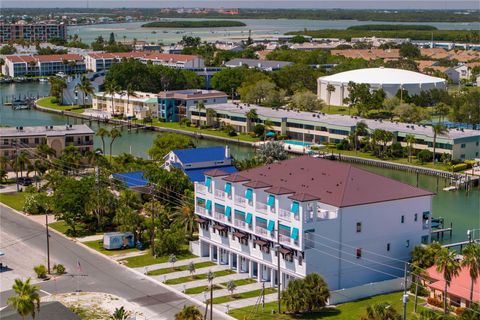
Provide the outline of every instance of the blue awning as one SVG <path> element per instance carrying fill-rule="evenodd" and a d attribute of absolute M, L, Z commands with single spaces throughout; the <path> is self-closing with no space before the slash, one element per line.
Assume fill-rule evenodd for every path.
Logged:
<path fill-rule="evenodd" d="M 297 201 L 293 201 L 291 207 L 291 212 L 295 214 L 298 214 L 299 210 L 299 203 Z"/>
<path fill-rule="evenodd" d="M 253 200 L 253 190 L 251 189 L 246 189 L 245 194 L 245 198 L 249 200 Z"/>
<path fill-rule="evenodd" d="M 295 240 L 299 239 L 298 238 L 299 231 L 298 228 L 293 228 L 292 231 L 291 238 Z"/>
<path fill-rule="evenodd" d="M 251 213 L 247 213 L 245 221 L 247 224 L 251 224 L 252 223 L 253 215 Z"/>
<path fill-rule="evenodd" d="M 267 229 L 268 231 L 273 232 L 275 227 L 275 221 L 269 220 L 268 222 Z"/>
<path fill-rule="evenodd" d="M 225 185 L 224 191 L 226 191 L 224 192 L 230 194 L 231 190 L 231 183 L 227 182 Z"/>
<path fill-rule="evenodd" d="M 206 177 L 205 182 L 205 186 L 208 188 L 210 188 L 211 182 L 211 177 Z"/>
<path fill-rule="evenodd" d="M 205 209 L 206 208 L 208 210 L 210 210 L 212 206 L 212 202 L 211 200 L 207 200 L 206 203 Z"/>
<path fill-rule="evenodd" d="M 268 197 L 267 204 L 270 206 L 275 206 L 275 196 L 273 195 L 269 195 Z"/>
<path fill-rule="evenodd" d="M 231 215 L 231 207 L 227 206 L 225 211 L 225 215 L 226 217 L 230 217 Z"/>

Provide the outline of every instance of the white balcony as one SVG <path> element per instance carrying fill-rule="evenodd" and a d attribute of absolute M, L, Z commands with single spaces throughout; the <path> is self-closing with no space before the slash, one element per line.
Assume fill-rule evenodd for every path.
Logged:
<path fill-rule="evenodd" d="M 257 212 L 265 214 L 267 213 L 267 208 L 268 210 L 267 204 L 257 201 L 256 200 L 255 208 Z"/>
<path fill-rule="evenodd" d="M 215 189 L 215 198 L 217 199 L 224 200 L 225 198 L 225 192 L 223 190 Z"/>
<path fill-rule="evenodd" d="M 291 215 L 293 214 L 289 211 L 284 209 L 280 209 L 278 210 L 279 218 L 281 219 L 289 221 L 291 220 Z"/>
<path fill-rule="evenodd" d="M 290 236 L 288 236 L 280 234 L 279 237 L 280 242 L 283 243 L 289 244 L 291 243 L 291 239 Z"/>
<path fill-rule="evenodd" d="M 205 207 L 202 207 L 198 205 L 196 205 L 195 208 L 195 212 L 200 214 L 207 215 L 207 211 Z"/>
<path fill-rule="evenodd" d="M 245 207 L 246 205 L 247 199 L 241 196 L 237 196 L 236 194 L 234 201 L 235 204 L 239 206 Z"/>
<path fill-rule="evenodd" d="M 245 221 L 237 219 L 234 219 L 234 225 L 237 227 L 245 228 L 246 224 Z"/>
<path fill-rule="evenodd" d="M 203 194 L 207 194 L 208 190 L 206 186 L 202 184 L 198 183 L 196 185 L 196 191 L 199 193 Z"/>
<path fill-rule="evenodd" d="M 219 213 L 215 212 L 214 216 L 216 220 L 223 221 L 225 221 L 225 215 L 223 213 Z"/>
<path fill-rule="evenodd" d="M 266 236 L 270 234 L 270 232 L 266 229 L 262 227 L 258 226 L 256 226 L 255 229 L 256 233 L 260 235 L 264 235 Z"/>

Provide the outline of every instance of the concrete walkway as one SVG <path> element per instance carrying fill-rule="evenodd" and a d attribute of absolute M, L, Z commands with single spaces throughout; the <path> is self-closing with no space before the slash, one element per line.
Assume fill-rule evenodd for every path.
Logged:
<path fill-rule="evenodd" d="M 76 240 L 83 243 L 86 242 L 92 241 L 99 240 L 103 239 L 103 234 L 98 234 L 94 235 L 93 235 L 82 237 L 80 237 L 76 238 Z"/>
<path fill-rule="evenodd" d="M 175 267 L 187 265 L 191 262 L 196 263 L 210 261 L 207 259 L 199 257 L 198 257 L 196 258 L 192 258 L 188 259 L 180 260 L 175 263 Z M 172 267 L 172 264 L 168 262 L 164 263 L 162 263 L 150 265 L 147 266 L 148 271 L 152 271 L 154 270 L 168 268 Z M 145 267 L 139 267 L 135 268 L 132 268 L 140 272 L 144 273 L 145 271 Z"/>
<path fill-rule="evenodd" d="M 111 258 L 117 261 L 120 260 L 122 260 L 131 257 L 144 255 L 147 252 L 143 251 L 135 251 L 137 252 L 119 253 L 120 254 L 110 256 L 110 258 Z"/>
<path fill-rule="evenodd" d="M 229 310 L 241 308 L 254 305 L 258 302 L 259 303 L 258 307 L 260 311 L 262 307 L 261 302 L 261 298 L 257 297 L 252 297 L 254 298 L 241 299 L 221 304 L 214 304 L 214 308 L 221 311 L 225 313 Z M 277 301 L 278 295 L 278 293 L 274 293 L 266 295 L 265 296 L 265 303 L 274 302 L 272 301 Z"/>
<path fill-rule="evenodd" d="M 227 282 L 230 280 L 236 280 L 249 278 L 249 274 L 247 273 L 236 273 L 230 275 L 219 277 L 214 278 L 213 283 L 214 284 L 218 284 L 222 283 Z M 208 285 L 209 283 L 207 279 L 202 279 L 204 280 L 199 280 L 188 282 L 181 284 L 173 285 L 171 286 L 175 288 L 183 291 L 184 287 L 184 284 L 186 289 L 191 288 Z"/>
<path fill-rule="evenodd" d="M 190 276 L 190 271 L 186 270 L 185 271 L 181 271 L 165 274 L 164 275 L 152 276 L 151 277 L 157 280 L 162 281 L 179 278 L 183 277 Z M 229 266 L 215 265 L 213 266 L 196 269 L 195 275 L 207 273 L 210 271 L 214 272 L 218 271 L 227 270 Z M 149 270 L 153 270 L 151 269 L 149 268 Z"/>

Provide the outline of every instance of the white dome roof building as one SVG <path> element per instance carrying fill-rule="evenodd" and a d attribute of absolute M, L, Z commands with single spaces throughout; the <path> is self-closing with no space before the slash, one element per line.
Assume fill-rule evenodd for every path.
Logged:
<path fill-rule="evenodd" d="M 429 76 L 421 73 L 401 69 L 387 68 L 379 67 L 381 68 L 367 68 L 348 71 L 318 78 L 317 83 L 317 90 L 318 98 L 324 100 L 327 104 L 336 105 L 344 105 L 343 101 L 348 95 L 348 82 L 369 84 L 371 89 L 374 90 L 382 88 L 385 92 L 387 97 L 393 97 L 401 87 L 411 95 L 417 94 L 422 91 L 427 91 L 435 88 L 446 89 L 446 80 L 441 78 Z M 332 92 L 328 92 L 327 87 L 330 83 L 336 89 Z"/>

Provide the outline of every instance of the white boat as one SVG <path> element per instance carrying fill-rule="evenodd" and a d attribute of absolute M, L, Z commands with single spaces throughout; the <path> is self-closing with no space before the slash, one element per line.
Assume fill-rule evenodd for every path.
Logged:
<path fill-rule="evenodd" d="M 443 191 L 453 191 L 457 189 L 457 187 L 455 186 L 451 186 L 443 188 Z"/>

